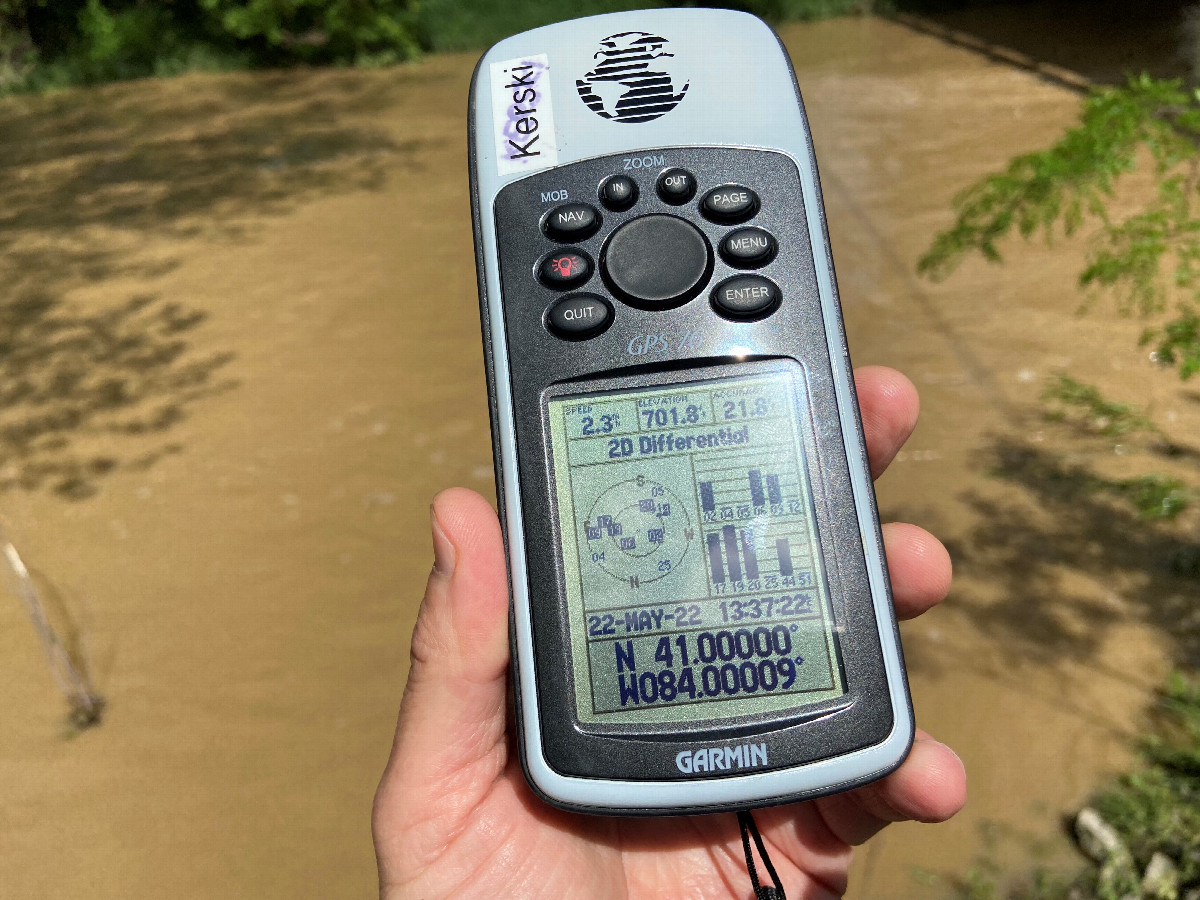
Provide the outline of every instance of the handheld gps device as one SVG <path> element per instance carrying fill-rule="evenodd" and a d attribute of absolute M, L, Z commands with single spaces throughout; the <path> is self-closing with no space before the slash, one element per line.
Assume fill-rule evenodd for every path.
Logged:
<path fill-rule="evenodd" d="M 509 565 L 513 670 L 520 755 L 529 783 L 542 798 L 561 808 L 605 814 L 669 814 L 751 808 L 845 790 L 888 773 L 905 758 L 913 737 L 912 715 L 808 127 L 790 63 L 775 34 L 753 15 L 686 8 L 600 15 L 528 31 L 493 45 L 476 67 L 470 98 L 470 168 L 479 286 L 499 502 Z"/>

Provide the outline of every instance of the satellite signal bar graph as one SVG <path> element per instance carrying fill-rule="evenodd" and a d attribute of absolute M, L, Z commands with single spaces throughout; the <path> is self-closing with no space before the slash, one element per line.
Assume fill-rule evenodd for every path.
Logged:
<path fill-rule="evenodd" d="M 703 522 L 713 522 L 744 517 L 748 514 L 776 516 L 802 514 L 800 485 L 793 461 L 782 454 L 764 454 L 760 451 L 756 454 L 739 454 L 727 453 L 711 460 L 697 461 L 696 468 L 697 491 Z"/>
<path fill-rule="evenodd" d="M 793 455 L 773 448 L 759 448 L 753 451 L 729 452 L 695 460 L 694 467 L 697 497 L 701 513 L 702 547 L 711 589 L 718 593 L 743 593 L 774 586 L 803 586 L 811 584 L 814 573 L 804 494 Z"/>
<path fill-rule="evenodd" d="M 705 552 L 710 583 L 718 592 L 751 590 L 769 580 L 780 586 L 803 586 L 811 584 L 811 559 L 807 548 L 803 522 L 788 526 L 752 527 L 722 526 L 719 531 L 709 531 L 705 536 Z"/>

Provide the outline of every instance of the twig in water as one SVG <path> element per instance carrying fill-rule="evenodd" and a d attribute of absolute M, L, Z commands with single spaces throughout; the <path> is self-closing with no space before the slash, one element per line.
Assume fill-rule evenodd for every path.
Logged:
<path fill-rule="evenodd" d="M 14 589 L 25 604 L 38 637 L 43 646 L 52 674 L 70 705 L 70 717 L 72 724 L 81 729 L 99 724 L 102 718 L 105 702 L 102 696 L 94 689 L 84 661 L 76 658 L 60 639 L 48 618 L 39 592 L 26 565 L 5 530 L 0 525 L 0 550 L 13 576 Z"/>

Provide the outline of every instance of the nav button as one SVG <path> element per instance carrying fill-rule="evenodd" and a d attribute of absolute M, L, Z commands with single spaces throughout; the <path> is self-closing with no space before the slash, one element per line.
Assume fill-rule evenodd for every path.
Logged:
<path fill-rule="evenodd" d="M 562 242 L 571 242 L 587 239 L 599 229 L 601 222 L 599 211 L 591 205 L 582 203 L 570 203 L 554 207 L 544 218 L 542 226 L 546 234 L 554 240 Z"/>
<path fill-rule="evenodd" d="M 582 293 L 561 298 L 548 308 L 545 321 L 547 328 L 558 337 L 568 340 L 580 340 L 592 337 L 602 332 L 611 324 L 613 317 L 612 307 L 607 301 L 597 295 Z"/>

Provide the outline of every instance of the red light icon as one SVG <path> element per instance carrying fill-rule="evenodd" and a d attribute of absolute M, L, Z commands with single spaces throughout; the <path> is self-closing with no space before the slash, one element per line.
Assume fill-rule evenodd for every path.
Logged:
<path fill-rule="evenodd" d="M 552 260 L 551 267 L 558 276 L 565 279 L 570 278 L 579 272 L 582 267 L 582 260 L 577 256 L 564 256 Z"/>

